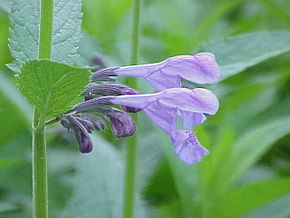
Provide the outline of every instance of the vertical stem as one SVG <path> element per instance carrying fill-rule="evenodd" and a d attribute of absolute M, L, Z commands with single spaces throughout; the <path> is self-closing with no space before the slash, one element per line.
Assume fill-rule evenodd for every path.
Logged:
<path fill-rule="evenodd" d="M 45 128 L 46 111 L 39 111 L 34 108 L 34 117 L 32 129 L 33 138 L 32 143 L 32 156 L 33 160 L 32 169 L 33 177 L 32 175 L 33 185 L 33 218 L 48 218 L 48 197 L 47 174 L 47 158 L 45 136 L 44 132 Z M 39 59 L 51 59 L 52 47 L 52 40 L 53 18 L 53 0 L 41 0 L 41 14 L 40 27 L 39 50 Z"/>
<path fill-rule="evenodd" d="M 137 133 L 129 139 L 127 146 L 126 166 L 125 177 L 125 184 L 123 204 L 123 218 L 134 218 L 134 206 L 136 183 L 136 167 L 137 163 L 136 159 L 137 153 Z M 139 37 L 140 15 L 140 0 L 133 0 L 133 24 L 131 44 L 131 56 L 130 60 L 131 64 L 138 64 L 138 55 Z M 137 82 L 136 78 L 130 78 L 128 81 L 128 85 L 132 88 L 137 89 Z M 135 121 L 137 127 L 137 116 L 133 116 Z"/>
<path fill-rule="evenodd" d="M 33 161 L 32 165 L 33 177 L 33 218 L 48 218 L 48 200 L 47 177 L 47 162 L 46 147 L 44 131 L 44 123 L 42 118 L 41 120 L 37 113 L 34 109 L 33 133 L 32 150 Z"/>
<path fill-rule="evenodd" d="M 53 20 L 53 0 L 41 0 L 41 11 L 40 30 L 39 49 L 39 59 L 51 59 L 52 41 Z"/>

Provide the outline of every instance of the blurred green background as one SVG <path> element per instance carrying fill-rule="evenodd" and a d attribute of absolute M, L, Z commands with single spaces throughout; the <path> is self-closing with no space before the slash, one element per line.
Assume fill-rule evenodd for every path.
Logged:
<path fill-rule="evenodd" d="M 194 130 L 201 142 L 212 153 L 200 163 L 189 166 L 184 165 L 174 154 L 172 146 L 167 136 L 153 125 L 145 116 L 141 113 L 138 129 L 138 137 L 139 147 L 135 217 L 162 218 L 191 218 L 259 217 L 280 218 L 290 217 L 290 53 L 290 2 L 286 0 L 218 0 L 143 0 L 141 15 L 140 50 L 140 63 L 148 63 L 160 61 L 170 56 L 181 54 L 192 54 L 199 51 L 211 51 L 216 54 L 218 62 L 222 66 L 223 79 L 220 83 L 205 87 L 216 93 L 220 100 L 220 109 L 216 116 L 211 117 L 201 126 Z M 57 125 L 47 128 L 49 176 L 49 208 L 51 216 L 64 218 L 121 217 L 124 164 L 124 149 L 127 139 L 115 139 L 109 129 L 94 137 L 94 153 L 87 155 L 79 154 L 76 143 L 72 135 L 71 135 Z M 16 88 L 14 74 L 5 65 L 12 62 L 8 47 L 9 29 L 9 0 L 0 0 L 0 7 L 0 218 L 20 218 L 31 217 L 31 108 Z M 132 2 L 127 0 L 83 0 L 83 38 L 80 44 L 78 66 L 92 66 L 91 58 L 97 53 L 102 55 L 107 66 L 124 65 L 129 63 L 132 16 Z M 140 79 L 139 88 L 144 92 L 153 91 Z"/>

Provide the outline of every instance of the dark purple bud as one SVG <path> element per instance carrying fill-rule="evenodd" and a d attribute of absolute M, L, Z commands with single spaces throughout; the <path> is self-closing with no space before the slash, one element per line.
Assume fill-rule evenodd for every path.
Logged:
<path fill-rule="evenodd" d="M 86 114 L 82 114 L 80 115 L 81 119 L 86 120 L 92 123 L 95 129 L 99 131 L 103 131 L 104 130 L 106 126 L 104 121 L 101 119 L 93 115 Z"/>
<path fill-rule="evenodd" d="M 94 125 L 91 121 L 87 120 L 77 117 L 76 119 L 84 126 L 89 133 L 93 133 L 91 132 L 96 130 Z"/>
<path fill-rule="evenodd" d="M 129 115 L 122 111 L 115 109 L 111 109 L 111 110 L 106 112 L 105 114 L 109 117 L 111 124 L 112 130 L 114 135 L 119 138 L 124 137 L 132 136 L 135 132 L 136 129 L 134 121 Z"/>
<path fill-rule="evenodd" d="M 72 111 L 81 112 L 97 112 L 102 113 L 105 111 L 110 110 L 110 107 L 107 105 L 111 105 L 110 98 L 111 97 L 100 97 L 102 98 L 97 98 L 89 100 L 86 101 L 78 104 L 74 106 L 71 110 L 72 113 Z"/>
<path fill-rule="evenodd" d="M 91 77 L 91 81 L 93 82 L 100 81 L 109 81 L 114 82 L 115 80 L 115 78 L 114 77 L 118 75 L 116 74 L 115 74 L 114 70 L 118 69 L 120 67 L 110 67 L 108 68 L 102 69 L 98 71 L 93 73 Z"/>
<path fill-rule="evenodd" d="M 95 54 L 94 55 L 91 60 L 93 64 L 98 66 L 101 69 L 105 68 L 106 64 L 105 66 L 104 58 L 101 54 L 97 53 Z"/>
<path fill-rule="evenodd" d="M 75 136 L 79 144 L 79 148 L 80 152 L 84 153 L 88 153 L 92 151 L 93 149 L 93 145 L 88 132 L 86 128 L 74 117 L 70 115 L 66 116 L 66 118 L 69 122 L 75 134 Z"/>
<path fill-rule="evenodd" d="M 79 144 L 79 151 L 82 153 L 90 153 L 93 149 L 93 145 L 91 140 L 88 134 L 84 134 L 86 133 L 82 131 L 75 131 L 75 136 Z"/>
<path fill-rule="evenodd" d="M 85 97 L 87 99 L 91 99 L 103 96 L 115 96 L 122 95 L 123 93 L 122 88 L 124 88 L 128 87 L 120 84 L 112 83 L 101 83 L 103 84 L 90 83 L 87 87 L 87 88 L 81 95 Z"/>

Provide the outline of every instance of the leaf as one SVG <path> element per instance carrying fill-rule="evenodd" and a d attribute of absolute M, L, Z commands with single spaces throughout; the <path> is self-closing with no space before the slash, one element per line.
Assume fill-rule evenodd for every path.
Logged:
<path fill-rule="evenodd" d="M 75 63 L 79 57 L 77 53 L 79 42 L 81 38 L 81 19 L 82 15 L 81 10 L 81 0 L 55 0 L 54 7 L 54 12 L 53 41 L 52 60 L 63 63 L 69 64 L 71 65 Z"/>
<path fill-rule="evenodd" d="M 243 71 L 249 67 L 253 66 L 267 59 L 290 51 L 290 32 L 284 31 L 279 31 L 275 32 L 260 32 L 241 35 L 233 37 L 225 38 L 224 40 L 214 41 L 206 44 L 194 52 L 203 52 L 205 51 L 214 53 L 216 55 L 217 61 L 220 64 L 222 72 L 222 79 L 226 79 L 228 77 L 236 74 Z"/>
<path fill-rule="evenodd" d="M 11 7 L 10 20 L 11 25 L 10 30 L 10 49 L 15 61 L 14 65 L 12 69 L 20 71 L 19 70 L 24 62 L 31 60 L 38 58 L 40 19 L 40 0 L 14 0 Z M 53 35 L 52 56 L 52 60 L 68 64 L 74 64 L 78 56 L 76 52 L 78 48 L 78 44 L 81 36 L 81 0 L 55 0 L 54 6 Z"/>
<path fill-rule="evenodd" d="M 215 205 L 215 209 L 219 212 L 219 217 L 225 218 L 230 217 L 238 217 L 245 214 L 258 207 L 268 202 L 286 194 L 290 193 L 290 178 L 281 179 L 272 179 L 242 186 L 235 189 L 226 195 L 220 202 Z"/>
<path fill-rule="evenodd" d="M 77 96 L 83 91 L 84 87 L 88 82 L 90 73 L 88 69 L 69 66 L 64 64 L 43 60 L 34 60 L 26 63 L 23 67 L 18 79 L 18 86 L 29 102 L 34 105 L 47 116 L 50 115 L 57 115 L 66 112 L 72 105 Z"/>
<path fill-rule="evenodd" d="M 58 217 L 69 217 L 73 218 L 84 217 L 96 217 L 100 218 L 115 217 L 121 217 L 122 212 L 123 188 L 124 162 L 120 155 L 114 147 L 100 137 L 95 135 L 92 138 L 95 146 L 93 152 L 88 155 L 80 155 L 75 159 L 76 167 L 76 171 L 75 175 L 71 180 L 73 184 L 74 193 L 64 210 Z M 135 216 L 140 218 L 139 214 Z"/>
<path fill-rule="evenodd" d="M 288 194 L 275 200 L 270 201 L 270 202 L 262 206 L 250 213 L 243 217 L 246 218 L 255 218 L 259 217 L 268 218 L 274 218 L 272 217 L 278 218 L 282 218 L 289 217 L 290 215 L 290 206 L 289 208 L 290 202 L 290 194 Z"/>
<path fill-rule="evenodd" d="M 15 137 L 20 132 L 26 127 L 28 127 L 28 123 L 27 121 L 21 112 L 14 103 L 12 103 L 8 96 L 4 95 L 0 87 L 0 130 L 1 128 L 0 135 L 0 147 Z M 1 83 L 1 87 L 6 85 L 8 84 L 5 84 Z M 10 94 L 13 95 L 13 93 Z"/>
<path fill-rule="evenodd" d="M 230 167 L 228 173 L 229 176 L 225 182 L 225 184 L 230 184 L 239 179 L 242 174 L 250 167 L 269 149 L 272 144 L 284 136 L 290 133 L 290 117 L 285 117 L 279 119 L 268 122 L 258 127 L 241 137 L 234 145 L 233 150 L 231 156 L 231 160 L 228 165 Z"/>
<path fill-rule="evenodd" d="M 1 95 L 5 96 L 10 102 L 14 104 L 14 106 L 18 108 L 22 113 L 24 119 L 22 120 L 25 120 L 28 127 L 29 129 L 32 119 L 32 109 L 30 105 L 25 101 L 24 97 L 19 91 L 15 85 L 3 74 L 5 73 L 0 73 L 0 85 L 1 83 L 0 89 Z M 19 114 L 20 116 L 20 113 L 16 113 Z M 15 118 L 15 113 L 14 116 Z M 1 106 L 1 102 L 0 104 Z"/>
<path fill-rule="evenodd" d="M 4 202 L 0 202 L 0 214 L 2 213 L 15 211 L 19 209 L 20 209 L 17 205 L 10 203 Z"/>

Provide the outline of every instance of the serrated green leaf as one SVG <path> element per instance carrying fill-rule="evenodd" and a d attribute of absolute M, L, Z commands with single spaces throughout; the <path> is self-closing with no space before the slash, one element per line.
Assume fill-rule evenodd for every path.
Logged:
<path fill-rule="evenodd" d="M 53 39 L 52 60 L 63 63 L 70 64 L 74 64 L 77 60 L 79 56 L 77 53 L 79 42 L 81 38 L 81 19 L 82 15 L 81 10 L 81 0 L 55 0 L 54 3 Z"/>
<path fill-rule="evenodd" d="M 226 79 L 228 77 L 236 74 L 267 59 L 290 51 L 290 32 L 282 31 L 275 32 L 260 32 L 241 35 L 227 38 L 223 40 L 215 41 L 209 43 L 196 50 L 195 52 L 201 52 L 206 51 L 214 53 L 216 55 L 217 61 L 220 64 L 222 72 L 222 79 Z"/>
<path fill-rule="evenodd" d="M 39 39 L 40 19 L 40 0 L 14 0 L 11 8 L 10 19 L 11 26 L 10 29 L 10 49 L 15 61 L 15 65 L 19 70 L 24 62 L 31 60 L 38 58 Z M 74 64 L 78 57 L 77 50 L 79 41 L 81 37 L 81 0 L 55 0 L 54 3 L 53 38 L 52 51 L 52 60 L 68 64 Z"/>
<path fill-rule="evenodd" d="M 24 65 L 18 78 L 18 86 L 29 102 L 45 114 L 46 117 L 50 115 L 53 116 L 66 112 L 72 105 L 77 96 L 83 91 L 84 87 L 88 82 L 90 73 L 88 69 L 69 66 L 64 64 L 43 60 L 34 60 L 28 62 Z"/>
<path fill-rule="evenodd" d="M 286 194 L 290 193 L 290 178 L 284 179 L 273 179 L 246 185 L 239 187 L 235 189 L 229 193 L 219 202 L 215 205 L 215 209 L 218 211 L 219 217 L 225 218 L 229 217 L 238 217 L 245 214 L 258 207 L 268 202 Z"/>

